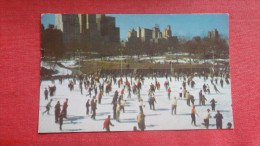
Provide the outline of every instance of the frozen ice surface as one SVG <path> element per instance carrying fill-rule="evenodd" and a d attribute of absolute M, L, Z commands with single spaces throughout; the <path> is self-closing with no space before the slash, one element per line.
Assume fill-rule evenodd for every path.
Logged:
<path fill-rule="evenodd" d="M 85 106 L 87 99 L 92 99 L 86 94 L 88 94 L 87 90 L 83 89 L 83 95 L 81 95 L 79 87 L 79 80 L 76 84 L 73 91 L 70 91 L 68 87 L 68 79 L 64 79 L 62 84 L 59 84 L 58 80 L 55 80 L 55 84 L 57 89 L 55 95 L 47 100 L 44 99 L 44 89 L 50 85 L 51 85 L 51 81 L 42 81 L 40 88 L 39 129 L 38 129 L 39 133 L 64 132 L 82 132 L 103 131 L 103 123 L 105 118 L 109 115 L 111 115 L 111 121 L 115 126 L 110 128 L 111 131 L 132 131 L 133 126 L 137 126 L 136 118 L 139 112 L 139 106 L 137 95 L 132 94 L 132 98 L 126 98 L 129 92 L 125 91 L 124 98 L 127 102 L 125 106 L 125 114 L 121 110 L 119 123 L 112 119 L 113 115 L 113 106 L 111 103 L 115 90 L 121 91 L 122 87 L 120 88 L 116 85 L 112 84 L 112 91 L 108 96 L 104 93 L 101 104 L 97 104 L 96 120 L 91 119 L 90 115 L 86 115 L 86 110 Z M 172 92 L 171 97 L 177 96 L 177 115 L 171 115 L 171 100 L 168 99 L 166 90 L 163 85 L 167 78 L 157 78 L 161 85 L 161 89 L 155 91 L 155 95 L 157 103 L 155 103 L 155 111 L 150 110 L 148 102 L 148 92 L 150 84 L 156 81 L 146 77 L 141 90 L 141 96 L 144 100 L 145 106 L 144 110 L 145 118 L 146 130 L 178 130 L 201 129 L 206 129 L 203 125 L 203 115 L 208 108 L 211 110 L 210 101 L 213 97 L 217 101 L 216 106 L 216 111 L 219 109 L 223 116 L 223 128 L 226 128 L 227 122 L 231 122 L 234 127 L 233 120 L 232 109 L 231 86 L 224 83 L 223 89 L 218 82 L 217 87 L 220 90 L 221 94 L 216 94 L 209 78 L 205 83 L 203 78 L 194 77 L 195 85 L 193 89 L 187 86 L 187 90 L 195 97 L 195 104 L 198 115 L 196 119 L 197 126 L 191 125 L 191 107 L 186 104 L 186 100 L 179 99 L 179 90 L 182 84 L 182 81 L 176 81 L 173 77 L 170 85 Z M 67 97 L 68 99 L 68 110 L 67 108 L 68 118 L 63 121 L 62 131 L 59 130 L 59 124 L 55 124 L 54 113 L 54 107 L 57 101 L 60 101 L 61 106 Z M 204 94 L 207 99 L 206 106 L 199 106 L 199 91 L 201 90 L 204 83 L 209 84 L 211 90 L 211 94 Z M 41 115 L 50 99 L 53 99 L 52 105 L 49 116 L 48 114 Z M 211 117 L 209 129 L 216 129 L 215 123 L 215 119 Z M 211 115 L 214 116 L 216 112 L 211 111 Z M 129 76 L 127 80 L 130 80 Z"/>

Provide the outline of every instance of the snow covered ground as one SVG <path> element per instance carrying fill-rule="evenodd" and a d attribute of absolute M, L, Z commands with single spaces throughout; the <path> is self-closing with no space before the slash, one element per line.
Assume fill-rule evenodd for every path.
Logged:
<path fill-rule="evenodd" d="M 45 67 L 45 68 L 54 70 L 54 71 L 58 73 L 54 74 L 53 75 L 53 76 L 58 75 L 65 75 L 70 74 L 73 72 L 71 70 L 64 68 L 61 67 L 57 65 L 54 65 L 54 63 L 49 63 L 42 61 L 41 62 L 41 67 Z"/>
<path fill-rule="evenodd" d="M 233 125 L 231 90 L 231 85 L 224 84 L 223 89 L 218 82 L 217 87 L 220 90 L 221 94 L 216 94 L 209 79 L 205 83 L 203 78 L 194 77 L 194 81 L 197 83 L 193 89 L 188 86 L 187 89 L 195 98 L 195 104 L 198 115 L 196 119 L 197 126 L 191 125 L 191 107 L 186 104 L 186 100 L 178 99 L 177 108 L 177 115 L 171 115 L 171 100 L 168 99 L 166 90 L 163 86 L 166 78 L 157 78 L 161 85 L 161 89 L 155 91 L 155 95 L 157 102 L 155 105 L 155 111 L 150 110 L 148 102 L 148 95 L 147 95 L 150 84 L 156 81 L 145 77 L 145 81 L 141 91 L 141 96 L 144 100 L 145 106 L 144 110 L 145 118 L 146 130 L 179 130 L 202 129 L 206 129 L 203 125 L 203 116 L 207 109 L 211 109 L 209 101 L 213 98 L 217 101 L 216 110 L 220 110 L 223 116 L 223 128 L 226 128 L 227 122 L 231 122 Z M 68 79 L 65 79 L 62 84 L 59 84 L 58 80 L 54 81 L 57 88 L 55 95 L 47 100 L 44 99 L 44 89 L 51 85 L 51 81 L 41 81 L 40 92 L 39 125 L 38 129 L 39 133 L 62 132 L 80 132 L 103 131 L 103 123 L 105 118 L 109 115 L 113 116 L 113 106 L 111 103 L 115 90 L 121 91 L 116 84 L 112 86 L 112 91 L 109 95 L 103 94 L 102 103 L 97 105 L 97 111 L 96 120 L 91 119 L 89 115 L 86 115 L 86 110 L 85 106 L 87 99 L 92 99 L 85 94 L 88 94 L 86 90 L 83 91 L 83 95 L 81 95 L 78 80 L 73 91 L 70 91 L 68 87 Z M 110 128 L 111 131 L 132 131 L 133 126 L 137 126 L 136 118 L 139 112 L 138 101 L 137 95 L 132 95 L 131 99 L 125 97 L 129 94 L 125 91 L 124 99 L 126 99 L 127 103 L 125 107 L 125 113 L 121 112 L 120 117 L 120 122 L 116 122 L 115 120 L 110 120 L 115 126 Z M 62 105 L 66 98 L 68 98 L 68 118 L 64 120 L 61 132 L 59 129 L 59 124 L 55 124 L 54 111 L 54 107 L 58 100 Z M 207 99 L 206 106 L 200 106 L 198 99 L 199 91 L 201 90 L 204 83 L 209 84 L 212 93 L 204 95 Z M 173 78 L 170 86 L 172 90 L 171 98 L 175 96 L 179 99 L 179 91 L 182 81 L 175 81 Z M 45 114 L 41 115 L 50 99 L 53 99 L 52 106 L 50 110 L 50 115 Z M 211 117 L 209 129 L 216 129 L 215 123 L 215 119 Z M 217 113 L 211 111 L 211 115 L 213 116 Z"/>

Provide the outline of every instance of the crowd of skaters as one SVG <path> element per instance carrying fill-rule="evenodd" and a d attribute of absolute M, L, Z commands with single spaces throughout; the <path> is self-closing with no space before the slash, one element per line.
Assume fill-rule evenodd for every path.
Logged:
<path fill-rule="evenodd" d="M 144 101 L 140 94 L 143 85 L 145 80 L 145 77 L 155 79 L 155 84 L 151 83 L 149 90 L 147 91 L 148 101 L 151 110 L 156 110 L 155 106 L 156 100 L 155 94 L 156 90 L 160 90 L 160 83 L 157 79 L 156 73 L 145 76 L 141 75 L 123 75 L 118 77 L 115 75 L 101 75 L 97 74 L 85 75 L 81 74 L 70 79 L 69 80 L 68 88 L 72 93 L 77 81 L 79 86 L 81 94 L 83 94 L 83 89 L 87 92 L 86 96 L 92 99 L 87 99 L 86 106 L 86 115 L 90 115 L 91 113 L 91 117 L 94 121 L 96 116 L 97 104 L 102 105 L 102 97 L 104 94 L 108 95 L 112 92 L 113 96 L 112 101 L 113 119 L 120 123 L 120 115 L 121 111 L 125 111 L 124 107 L 127 102 L 127 100 L 131 98 L 132 94 L 138 97 L 139 107 L 139 113 L 136 119 L 138 128 L 142 131 L 145 130 L 145 116 L 143 108 L 145 107 Z M 196 84 L 192 77 L 197 76 L 204 79 L 204 81 L 208 80 L 208 74 L 204 73 L 198 75 L 196 72 L 192 74 L 176 74 L 173 76 L 169 76 L 165 73 L 165 78 L 164 87 L 166 92 L 168 96 L 169 101 L 172 105 L 171 109 L 171 114 L 177 115 L 177 106 L 178 100 L 187 100 L 187 106 L 191 106 L 191 124 L 196 125 L 196 115 L 199 116 L 195 108 L 195 99 L 194 95 L 191 95 L 187 89 L 187 86 L 194 88 Z M 67 116 L 68 99 L 65 101 L 62 106 L 58 100 L 55 106 L 55 123 L 59 123 L 60 130 L 62 130 L 63 119 L 68 117 Z M 221 74 L 216 77 L 211 75 L 211 83 L 214 87 L 216 93 L 220 93 L 216 86 L 218 83 L 218 77 L 220 77 L 219 83 L 223 89 L 224 84 L 223 77 L 225 80 L 226 84 L 229 84 L 229 74 Z M 199 105 L 206 106 L 205 103 L 207 101 L 206 94 L 210 94 L 210 87 L 208 84 L 204 84 L 199 93 Z M 174 77 L 176 82 L 182 80 L 182 85 L 179 92 L 179 98 L 171 95 L 172 91 L 170 87 L 170 83 Z M 50 97 L 54 96 L 56 89 L 55 80 L 51 79 L 51 85 L 49 85 L 49 91 L 46 87 L 44 91 L 45 100 L 48 100 L 48 94 Z M 222 129 L 222 121 L 223 117 L 219 110 L 218 111 L 214 118 L 216 118 L 216 125 L 217 129 Z M 209 128 L 209 118 L 212 118 L 209 108 L 206 108 L 206 113 L 203 117 L 205 128 Z M 110 120 L 110 115 L 105 119 L 103 127 L 106 131 L 110 131 L 109 126 L 114 126 Z M 215 111 L 215 107 L 217 102 L 214 98 L 210 101 L 211 105 L 212 111 Z M 51 106 L 52 98 L 46 106 L 46 110 L 43 114 L 47 112 L 48 114 Z M 118 90 L 112 91 L 112 86 L 118 86 Z M 59 78 L 59 83 L 62 84 L 63 78 Z M 229 127 L 233 125 L 228 123 Z"/>

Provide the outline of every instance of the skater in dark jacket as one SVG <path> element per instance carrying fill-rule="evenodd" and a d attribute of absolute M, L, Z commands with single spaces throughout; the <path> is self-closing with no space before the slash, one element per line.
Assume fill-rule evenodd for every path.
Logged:
<path fill-rule="evenodd" d="M 61 110 L 60 106 L 61 106 L 59 101 L 57 101 L 57 104 L 55 106 L 55 123 L 58 123 L 59 121 L 59 115 Z"/>
<path fill-rule="evenodd" d="M 116 113 L 117 103 L 113 103 L 113 119 L 116 119 Z"/>
<path fill-rule="evenodd" d="M 218 129 L 222 129 L 222 121 L 223 117 L 219 110 L 218 110 L 216 115 L 214 117 L 216 120 L 216 128 Z"/>
<path fill-rule="evenodd" d="M 190 95 L 190 100 L 192 104 L 193 106 L 194 104 L 195 100 L 193 95 Z"/>
<path fill-rule="evenodd" d="M 209 102 L 211 103 L 212 111 L 215 111 L 215 106 L 216 102 L 214 98 Z"/>
<path fill-rule="evenodd" d="M 205 105 L 205 101 L 207 101 L 206 97 L 204 96 L 206 95 L 202 95 L 202 105 L 206 106 Z"/>
<path fill-rule="evenodd" d="M 156 98 L 155 100 L 154 94 L 149 97 L 149 102 L 148 100 L 150 107 L 151 110 L 155 110 L 155 106 L 154 103 L 156 103 Z"/>
<path fill-rule="evenodd" d="M 48 100 L 48 94 L 49 94 L 47 89 L 46 87 L 44 91 L 45 99 L 46 100 Z"/>
<path fill-rule="evenodd" d="M 86 103 L 86 115 L 89 115 L 89 106 L 90 108 L 89 98 Z"/>
<path fill-rule="evenodd" d="M 44 115 L 47 111 L 48 116 L 49 115 L 49 111 L 51 107 L 51 105 L 52 99 L 51 99 L 46 106 L 46 110 L 42 113 Z"/>
<path fill-rule="evenodd" d="M 203 98 L 202 90 L 200 90 L 199 95 L 199 105 L 202 105 L 202 96 Z"/>
<path fill-rule="evenodd" d="M 221 92 L 217 89 L 216 85 L 214 85 L 214 89 L 216 93 L 220 93 Z"/>
<path fill-rule="evenodd" d="M 221 77 L 220 82 L 222 89 L 223 87 L 223 79 Z"/>
<path fill-rule="evenodd" d="M 96 113 L 97 105 L 97 100 L 95 100 L 93 105 L 91 105 L 92 110 L 92 114 L 91 118 L 95 120 Z"/>

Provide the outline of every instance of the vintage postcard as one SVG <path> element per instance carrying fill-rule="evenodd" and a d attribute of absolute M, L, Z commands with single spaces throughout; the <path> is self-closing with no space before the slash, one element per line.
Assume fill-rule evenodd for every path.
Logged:
<path fill-rule="evenodd" d="M 38 133 L 80 132 L 138 131 L 161 130 L 186 130 L 209 129 L 233 129 L 233 123 L 231 87 L 229 64 L 229 31 L 227 14 L 41 14 L 41 79 L 39 101 L 39 122 Z"/>

